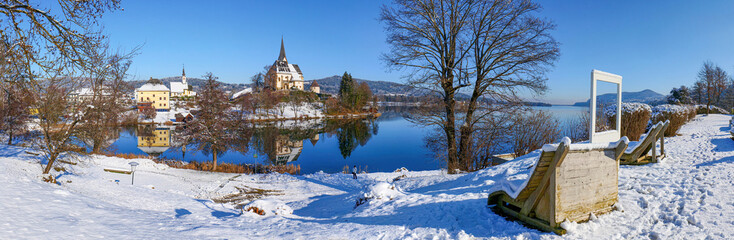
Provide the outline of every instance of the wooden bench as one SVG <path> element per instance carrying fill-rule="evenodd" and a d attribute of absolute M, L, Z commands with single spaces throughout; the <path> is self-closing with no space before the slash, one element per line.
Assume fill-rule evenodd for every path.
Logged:
<path fill-rule="evenodd" d="M 105 168 L 104 171 L 114 173 L 124 174 L 128 174 L 128 175 L 132 173 L 131 171 L 126 170 L 110 169 Z"/>
<path fill-rule="evenodd" d="M 670 123 L 668 120 L 664 122 L 660 122 L 652 127 L 648 132 L 644 138 L 640 141 L 639 145 L 635 147 L 633 151 L 629 152 L 625 151 L 622 155 L 620 162 L 623 165 L 640 165 L 657 162 L 661 159 L 665 157 L 664 140 L 664 134 Z M 660 143 L 660 155 L 657 155 L 656 143 L 659 139 Z M 647 154 L 651 152 L 651 156 Z"/>
<path fill-rule="evenodd" d="M 560 227 L 560 223 L 567 220 L 577 222 L 587 221 L 592 213 L 598 215 L 610 212 L 618 199 L 618 180 L 619 158 L 627 146 L 627 141 L 621 141 L 601 147 L 597 144 L 568 144 L 563 142 L 553 151 L 543 151 L 540 156 L 534 169 L 524 188 L 514 198 L 502 190 L 491 193 L 488 198 L 488 205 L 494 205 L 494 210 L 520 220 L 539 229 L 560 234 L 565 234 L 566 230 Z"/>

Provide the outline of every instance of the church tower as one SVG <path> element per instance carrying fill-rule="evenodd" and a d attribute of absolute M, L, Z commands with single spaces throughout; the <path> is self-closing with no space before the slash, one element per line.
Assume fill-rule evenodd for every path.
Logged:
<path fill-rule="evenodd" d="M 183 66 L 182 69 L 182 82 L 184 86 L 187 86 L 187 80 L 185 72 L 185 66 Z"/>

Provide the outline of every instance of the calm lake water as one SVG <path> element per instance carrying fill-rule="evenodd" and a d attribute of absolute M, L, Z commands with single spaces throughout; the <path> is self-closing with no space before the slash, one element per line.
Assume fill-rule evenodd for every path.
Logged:
<path fill-rule="evenodd" d="M 381 117 L 372 120 L 322 121 L 280 122 L 256 126 L 243 141 L 229 144 L 230 150 L 218 156 L 218 163 L 255 164 L 297 164 L 301 166 L 301 173 L 311 173 L 322 171 L 329 173 L 341 172 L 346 167 L 356 165 L 361 169 L 371 172 L 385 172 L 404 167 L 410 170 L 432 170 L 439 169 L 445 165 L 431 157 L 428 150 L 424 146 L 424 137 L 430 132 L 430 128 L 417 126 L 407 121 L 403 116 L 409 111 L 405 108 L 391 107 L 384 109 Z M 189 161 L 211 161 L 211 155 L 206 149 L 198 152 L 193 144 L 185 148 L 177 147 L 173 136 L 176 127 L 164 126 L 142 125 L 141 126 L 121 129 L 119 136 L 110 149 L 118 153 L 145 154 L 156 157 Z M 563 122 L 577 117 L 588 108 L 583 107 L 561 106 L 552 107 L 535 107 L 535 109 L 548 111 Z"/>

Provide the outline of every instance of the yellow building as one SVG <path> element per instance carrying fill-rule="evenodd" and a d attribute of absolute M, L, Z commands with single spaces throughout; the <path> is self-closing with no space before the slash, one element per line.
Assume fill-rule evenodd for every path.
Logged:
<path fill-rule="evenodd" d="M 187 83 L 187 79 L 185 73 L 185 69 L 182 69 L 182 77 L 181 82 L 170 82 L 170 91 L 171 97 L 191 97 L 196 95 L 196 92 L 193 91 L 193 87 Z"/>
<path fill-rule="evenodd" d="M 170 128 L 165 127 L 161 126 L 157 127 L 154 125 L 139 125 L 136 132 L 137 138 L 137 147 L 148 155 L 157 157 L 164 152 L 170 147 L 171 139 L 171 132 Z"/>
<path fill-rule="evenodd" d="M 136 90 L 136 94 L 135 98 L 138 104 L 138 106 L 150 104 L 154 109 L 159 110 L 170 110 L 170 91 L 160 80 L 151 78 L 148 82 Z"/>
<path fill-rule="evenodd" d="M 267 72 L 265 82 L 267 87 L 269 87 L 275 90 L 304 90 L 304 80 L 302 72 L 297 64 L 289 64 L 286 57 L 283 39 L 281 39 L 281 47 L 279 57 Z"/>

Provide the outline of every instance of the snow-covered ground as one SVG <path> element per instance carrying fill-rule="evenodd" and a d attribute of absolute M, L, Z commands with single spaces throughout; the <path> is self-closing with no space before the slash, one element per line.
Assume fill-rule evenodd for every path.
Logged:
<path fill-rule="evenodd" d="M 346 174 L 314 174 L 299 176 L 283 174 L 248 175 L 202 172 L 170 168 L 145 159 L 135 159 L 140 163 L 135 174 L 135 185 L 130 185 L 130 175 L 105 172 L 104 168 L 129 169 L 128 160 L 118 158 L 94 156 L 81 159 L 78 165 L 61 164 L 67 172 L 57 172 L 59 185 L 41 182 L 41 167 L 35 156 L 26 153 L 27 149 L 0 145 L 0 237 L 7 239 L 31 238 L 55 239 L 86 238 L 145 239 L 198 238 L 265 239 L 467 239 L 473 238 L 530 239 L 560 238 L 553 234 L 530 229 L 495 214 L 486 205 L 487 194 L 509 183 L 527 178 L 527 168 L 532 165 L 532 158 L 520 158 L 492 168 L 468 174 L 447 175 L 440 171 L 400 172 L 360 174 L 357 180 Z M 600 216 L 589 222 L 564 224 L 569 233 L 564 238 L 587 239 L 731 239 L 734 233 L 734 141 L 730 139 L 727 115 L 697 116 L 680 130 L 680 136 L 666 139 L 667 158 L 659 163 L 642 166 L 624 166 L 620 167 L 619 194 L 621 210 Z M 236 205 L 261 209 L 265 215 L 240 211 Z M 257 201 L 248 202 L 259 195 L 265 195 Z"/>
<path fill-rule="evenodd" d="M 280 103 L 273 109 L 269 110 L 269 112 L 265 112 L 265 110 L 260 109 L 257 113 L 247 116 L 251 119 L 256 120 L 281 119 L 308 118 L 322 118 L 325 116 L 323 110 L 322 104 L 318 103 L 308 103 L 306 102 L 299 105 L 300 106 L 294 109 L 290 103 Z"/>

